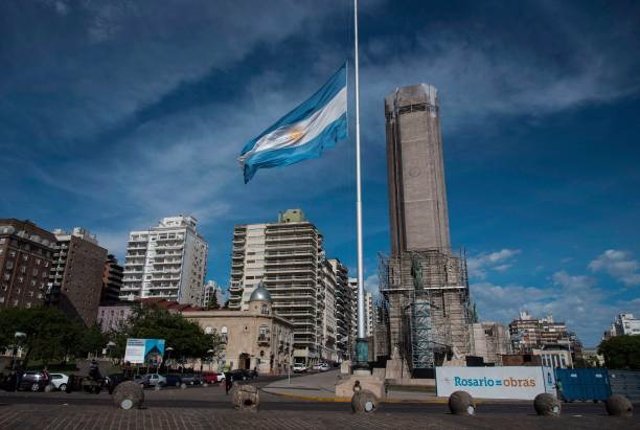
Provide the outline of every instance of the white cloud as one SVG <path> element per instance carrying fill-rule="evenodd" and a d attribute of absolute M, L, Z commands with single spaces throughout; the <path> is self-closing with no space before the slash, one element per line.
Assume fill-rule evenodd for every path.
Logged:
<path fill-rule="evenodd" d="M 606 273 L 623 284 L 628 287 L 640 285 L 640 264 L 637 260 L 633 259 L 631 254 L 627 252 L 613 249 L 609 249 L 604 252 L 589 264 L 589 268 L 593 273 L 602 272 Z"/>
<path fill-rule="evenodd" d="M 594 278 L 582 275 L 572 275 L 563 270 L 553 274 L 550 279 L 550 284 L 544 287 L 530 287 L 514 284 L 502 286 L 486 282 L 475 283 L 471 285 L 472 298 L 477 304 L 477 308 L 482 320 L 492 320 L 508 323 L 517 317 L 520 311 L 526 310 L 536 317 L 553 316 L 555 320 L 565 322 L 570 330 L 574 330 L 586 345 L 592 346 L 598 343 L 602 334 L 617 312 L 624 308 L 622 303 L 607 303 L 605 299 L 609 296 L 605 291 L 597 287 L 597 283 Z"/>
<path fill-rule="evenodd" d="M 518 249 L 508 249 L 506 248 L 499 251 L 488 253 L 484 253 L 468 258 L 467 265 L 469 276 L 476 279 L 485 279 L 489 271 L 505 272 L 507 270 L 512 266 L 513 259 L 522 252 Z"/>

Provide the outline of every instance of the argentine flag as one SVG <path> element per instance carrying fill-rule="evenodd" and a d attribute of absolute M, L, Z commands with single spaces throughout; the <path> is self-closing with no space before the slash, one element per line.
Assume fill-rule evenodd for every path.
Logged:
<path fill-rule="evenodd" d="M 245 145 L 238 159 L 244 171 L 244 182 L 248 182 L 259 168 L 267 168 L 292 164 L 308 159 L 320 157 L 324 149 L 333 147 L 338 141 L 347 138 L 347 105 L 346 64 L 330 78 L 328 82 L 311 97 L 279 120 L 261 134 Z"/>

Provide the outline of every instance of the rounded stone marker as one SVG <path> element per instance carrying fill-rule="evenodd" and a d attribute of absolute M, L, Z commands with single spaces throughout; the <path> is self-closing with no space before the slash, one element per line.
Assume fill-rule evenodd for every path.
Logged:
<path fill-rule="evenodd" d="M 633 412 L 633 407 L 631 403 L 627 398 L 623 396 L 618 394 L 614 394 L 607 399 L 605 403 L 605 407 L 607 412 L 610 416 L 623 416 L 628 417 L 632 416 Z"/>
<path fill-rule="evenodd" d="M 144 399 L 144 390 L 139 384 L 132 381 L 125 381 L 116 386 L 112 396 L 115 406 L 127 410 L 134 408 L 138 408 L 142 406 Z"/>
<path fill-rule="evenodd" d="M 369 390 L 359 390 L 354 392 L 351 401 L 351 408 L 354 413 L 369 413 L 373 412 L 378 408 L 379 402 L 378 398 Z"/>
<path fill-rule="evenodd" d="M 551 394 L 547 393 L 541 393 L 536 396 L 534 400 L 534 408 L 537 414 L 543 416 L 559 416 L 561 412 L 561 405 L 557 398 Z"/>
<path fill-rule="evenodd" d="M 237 385 L 232 388 L 231 393 L 231 398 L 234 408 L 243 411 L 257 412 L 260 402 L 258 389 L 252 385 L 247 384 L 245 385 Z"/>
<path fill-rule="evenodd" d="M 448 402 L 449 408 L 452 414 L 457 415 L 474 415 L 476 407 L 472 396 L 468 392 L 464 391 L 456 391 L 450 395 Z"/>

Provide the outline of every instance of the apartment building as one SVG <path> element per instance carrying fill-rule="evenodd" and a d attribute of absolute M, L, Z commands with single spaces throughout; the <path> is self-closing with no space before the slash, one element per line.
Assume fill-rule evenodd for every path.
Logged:
<path fill-rule="evenodd" d="M 0 219 L 0 309 L 13 307 L 30 308 L 44 304 L 50 270 L 53 260 L 53 254 L 56 243 L 56 238 L 52 233 L 39 227 L 29 220 L 19 220 L 13 219 Z"/>
<path fill-rule="evenodd" d="M 100 302 L 102 306 L 119 302 L 120 291 L 122 287 L 123 271 L 123 267 L 118 262 L 117 258 L 113 255 L 109 254 L 104 264 L 102 283 L 102 292 Z"/>
<path fill-rule="evenodd" d="M 336 276 L 329 273 L 331 265 L 326 266 L 323 245 L 323 237 L 315 226 L 307 220 L 300 209 L 290 209 L 280 214 L 276 223 L 237 225 L 234 229 L 229 309 L 247 310 L 249 300 L 256 287 L 262 283 L 269 291 L 273 300 L 273 309 L 276 314 L 292 322 L 294 327 L 294 358 L 296 362 L 311 364 L 322 359 L 330 360 L 337 358 L 336 345 L 335 300 Z"/>
<path fill-rule="evenodd" d="M 222 290 L 218 284 L 214 280 L 209 280 L 204 286 L 203 298 L 201 305 L 204 308 L 208 309 L 219 308 L 223 307 L 224 303 L 224 298 Z M 215 302 L 218 306 L 213 306 Z"/>
<path fill-rule="evenodd" d="M 604 336 L 604 340 L 617 336 L 630 335 L 640 335 L 640 319 L 635 317 L 632 313 L 619 313 L 616 317 L 610 328 L 605 332 Z"/>
<path fill-rule="evenodd" d="M 76 227 L 70 233 L 59 229 L 54 230 L 56 242 L 49 279 L 49 288 L 47 292 L 48 303 L 59 308 L 69 316 L 80 320 L 87 326 L 93 325 L 97 318 L 102 290 L 104 264 L 108 253 L 106 249 L 99 246 L 96 237 L 83 228 Z"/>
<path fill-rule="evenodd" d="M 202 301 L 203 288 L 207 265 L 208 245 L 196 229 L 197 221 L 194 217 L 181 215 L 163 218 L 158 225 L 147 230 L 130 232 L 123 276 L 123 285 L 120 295 L 121 300 L 133 300 L 149 298 L 156 298 L 176 301 L 182 304 L 200 305 Z"/>
<path fill-rule="evenodd" d="M 582 345 L 580 341 L 574 333 L 568 330 L 565 323 L 554 321 L 553 317 L 549 315 L 543 318 L 534 318 L 527 311 L 520 312 L 519 318 L 512 321 L 509 325 L 509 333 L 511 340 L 513 351 L 517 353 L 529 353 L 546 345 L 564 345 L 570 351 L 574 358 L 581 356 L 582 350 Z"/>
<path fill-rule="evenodd" d="M 353 316 L 355 297 L 353 289 L 349 287 L 348 269 L 337 259 L 328 259 L 336 276 L 336 291 L 335 295 L 336 317 L 336 347 L 339 358 L 339 361 L 351 359 L 351 350 L 355 347 L 355 339 L 352 325 L 354 324 Z"/>
<path fill-rule="evenodd" d="M 338 283 L 337 274 L 329 260 L 324 260 L 321 264 L 322 285 L 320 287 L 324 297 L 324 309 L 322 323 L 322 331 L 320 339 L 321 350 L 321 357 L 326 360 L 334 362 L 338 362 L 337 335 L 337 319 L 336 292 L 338 288 Z"/>

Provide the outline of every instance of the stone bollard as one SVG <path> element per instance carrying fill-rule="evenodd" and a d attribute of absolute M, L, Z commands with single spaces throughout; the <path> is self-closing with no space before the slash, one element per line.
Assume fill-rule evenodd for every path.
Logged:
<path fill-rule="evenodd" d="M 114 403 L 114 405 L 123 409 L 128 410 L 134 408 L 139 408 L 142 406 L 144 399 L 144 390 L 139 384 L 132 381 L 125 381 L 116 386 L 112 396 Z"/>
<path fill-rule="evenodd" d="M 356 380 L 353 389 L 354 393 L 351 400 L 351 408 L 354 413 L 369 413 L 374 411 L 378 408 L 379 400 L 371 391 L 362 389 L 360 381 Z"/>
<path fill-rule="evenodd" d="M 611 416 L 621 416 L 628 417 L 632 416 L 633 412 L 633 407 L 630 401 L 625 397 L 621 395 L 615 394 L 606 399 L 605 406 L 607 413 Z"/>
<path fill-rule="evenodd" d="M 243 411 L 257 412 L 259 405 L 259 392 L 257 388 L 251 385 L 247 384 L 245 385 L 235 385 L 231 391 L 231 398 L 234 408 Z"/>
<path fill-rule="evenodd" d="M 535 397 L 534 402 L 534 408 L 537 414 L 543 416 L 559 416 L 561 412 L 561 405 L 559 401 L 556 397 L 551 394 L 547 393 L 540 393 Z"/>
<path fill-rule="evenodd" d="M 476 407 L 472 396 L 468 392 L 464 391 L 456 391 L 450 395 L 448 402 L 449 408 L 452 414 L 457 415 L 474 415 Z"/>

